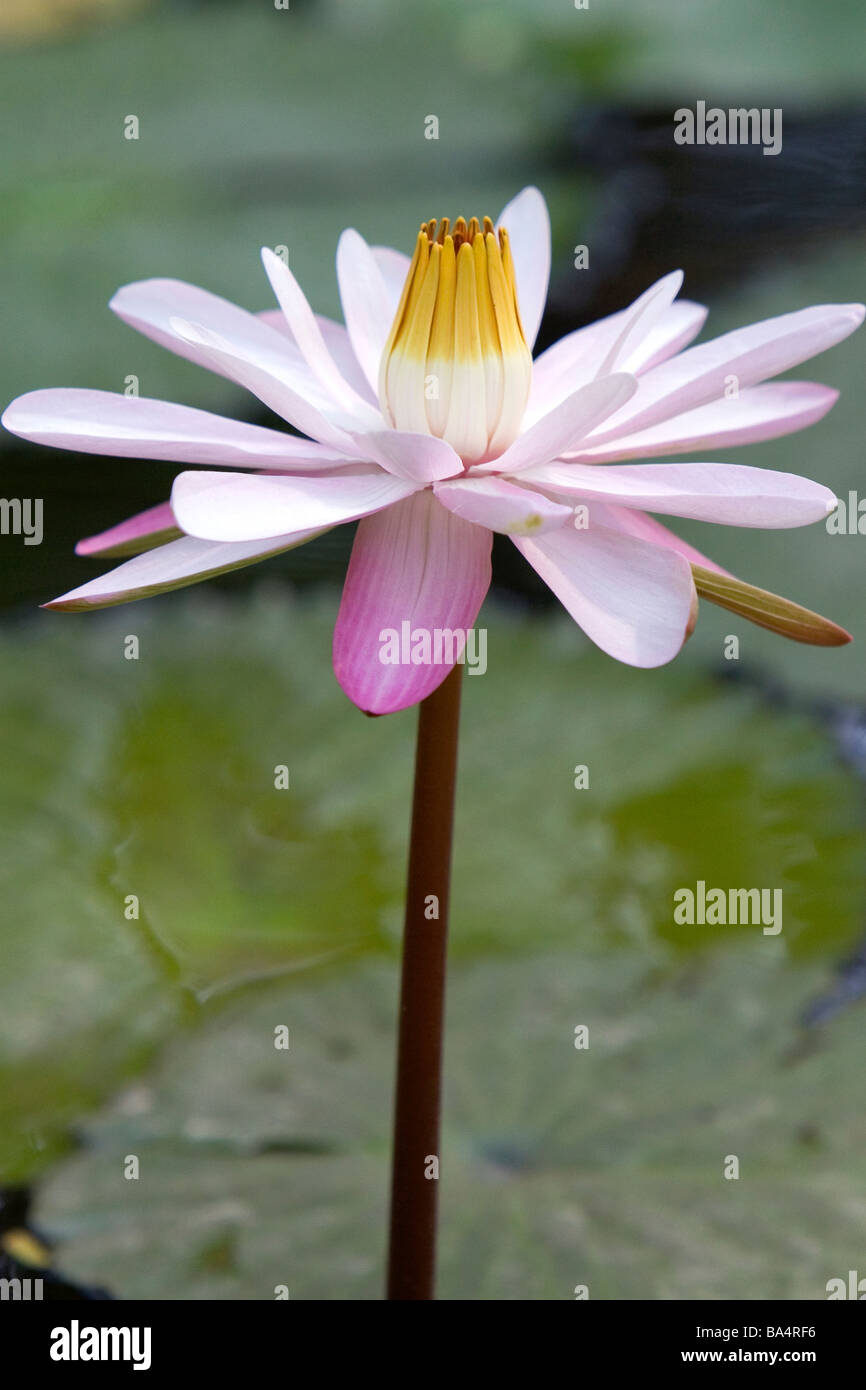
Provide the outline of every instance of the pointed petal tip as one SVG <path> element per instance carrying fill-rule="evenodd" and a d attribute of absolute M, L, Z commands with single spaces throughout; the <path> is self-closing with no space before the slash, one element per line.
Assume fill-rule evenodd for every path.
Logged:
<path fill-rule="evenodd" d="M 295 279 L 287 263 L 270 246 L 261 246 L 260 251 L 260 258 L 266 274 L 273 287 L 273 275 L 284 276 L 287 271 L 291 280 Z"/>
<path fill-rule="evenodd" d="M 528 184 L 521 189 L 502 211 L 500 215 L 500 222 L 507 209 L 512 209 L 516 206 L 534 204 L 537 212 L 549 227 L 550 222 L 549 211 L 546 199 L 540 188 L 534 184 Z"/>
<path fill-rule="evenodd" d="M 699 596 L 765 629 L 806 645 L 825 647 L 839 647 L 847 645 L 853 640 L 852 635 L 839 625 L 819 614 L 781 596 L 746 583 L 729 574 L 712 572 L 692 561 L 692 575 Z"/>
<path fill-rule="evenodd" d="M 271 247 L 265 246 L 260 247 L 260 258 L 266 275 L 269 281 L 273 285 L 273 275 L 276 270 L 276 262 L 285 269 L 288 268 L 279 256 L 278 257 Z"/>
<path fill-rule="evenodd" d="M 70 602 L 66 601 L 66 596 L 62 596 L 45 602 L 39 605 L 40 610 L 56 612 L 68 612 L 85 611 L 90 605 L 85 602 Z"/>
<path fill-rule="evenodd" d="M 543 193 L 537 185 L 530 183 L 521 188 L 513 197 L 509 199 L 502 211 L 515 205 L 521 200 L 528 202 L 532 200 L 540 202 L 547 211 L 547 204 Z M 500 221 L 502 216 L 500 212 Z"/>
<path fill-rule="evenodd" d="M 825 648 L 839 648 L 849 645 L 854 639 L 853 635 L 841 626 L 828 619 L 821 619 L 821 628 L 803 635 L 798 635 L 792 632 L 780 632 L 779 635 L 786 636 L 803 644 Z M 777 629 L 767 627 L 772 631 Z"/>
<path fill-rule="evenodd" d="M 117 289 L 108 301 L 108 308 L 122 317 L 122 311 L 126 307 L 124 302 L 130 295 L 134 295 L 142 290 L 175 285 L 182 283 L 172 277 L 158 276 L 153 276 L 126 283 Z"/>
<path fill-rule="evenodd" d="M 825 313 L 832 311 L 846 315 L 856 321 L 857 324 L 861 323 L 866 315 L 866 305 L 855 301 L 849 302 L 832 302 L 809 306 L 801 310 L 790 312 L 804 314 L 810 312 L 814 313 L 818 312 Z M 778 317 L 787 317 L 787 315 L 782 315 Z"/>
<path fill-rule="evenodd" d="M 344 265 L 346 257 L 359 255 L 363 256 L 372 255 L 372 248 L 363 235 L 354 227 L 350 226 L 343 229 L 338 238 L 335 254 L 338 278 Z"/>
<path fill-rule="evenodd" d="M 826 311 L 835 311 L 840 317 L 849 321 L 850 325 L 845 333 L 836 341 L 843 341 L 844 337 L 855 331 L 863 322 L 866 311 L 866 305 L 858 302 L 847 302 L 815 307 L 821 307 Z"/>
<path fill-rule="evenodd" d="M 127 596 L 120 595 L 108 601 L 89 600 L 85 598 L 76 598 L 65 595 L 38 605 L 41 610 L 60 613 L 94 613 L 110 607 L 116 607 L 129 602 L 135 602 L 149 596 L 145 594 Z"/>

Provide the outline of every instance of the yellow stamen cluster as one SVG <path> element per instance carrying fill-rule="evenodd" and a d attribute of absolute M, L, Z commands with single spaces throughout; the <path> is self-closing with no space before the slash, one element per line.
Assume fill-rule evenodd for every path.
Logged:
<path fill-rule="evenodd" d="M 527 401 L 531 377 L 531 357 L 521 325 L 514 269 L 507 231 L 501 227 L 497 233 L 490 218 L 466 220 L 460 216 L 452 228 L 447 218 L 422 224 L 396 316 L 382 356 L 379 381 L 380 404 L 386 417 L 395 429 L 434 434 L 449 442 L 467 465 L 497 456 L 516 438 Z"/>

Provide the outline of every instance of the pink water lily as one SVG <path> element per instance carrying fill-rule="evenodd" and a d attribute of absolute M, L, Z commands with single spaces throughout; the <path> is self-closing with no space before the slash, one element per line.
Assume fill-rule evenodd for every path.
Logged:
<path fill-rule="evenodd" d="M 768 380 L 842 340 L 863 321 L 861 305 L 827 305 L 791 312 L 689 348 L 705 321 L 705 308 L 677 298 L 683 275 L 667 274 L 628 308 L 566 336 L 532 361 L 550 270 L 550 228 L 544 197 L 528 187 L 506 206 L 499 220 L 424 223 L 412 259 L 388 247 L 370 247 L 354 229 L 343 232 L 336 256 L 345 326 L 314 314 L 289 268 L 271 251 L 261 253 L 279 308 L 256 315 L 184 282 L 151 279 L 121 288 L 110 305 L 123 320 L 173 351 L 244 386 L 306 439 L 175 404 L 90 390 L 37 390 L 15 400 L 2 417 L 7 430 L 33 441 L 80 451 L 201 466 L 177 476 L 170 500 L 78 545 L 79 554 L 135 557 L 45 606 L 67 611 L 99 608 L 176 589 L 290 549 L 343 522 L 359 521 L 336 625 L 333 667 L 346 694 L 365 711 L 384 714 L 417 703 L 440 684 L 451 666 L 383 663 L 383 630 L 467 630 L 473 626 L 490 583 L 492 533 L 507 533 L 591 640 L 622 662 L 649 668 L 673 659 L 694 624 L 697 592 L 801 640 L 846 641 L 841 629 L 784 616 L 673 534 L 650 512 L 747 527 L 794 527 L 825 519 L 837 501 L 829 489 L 805 478 L 760 468 L 705 462 L 631 463 L 778 437 L 815 423 L 832 407 L 838 393 L 820 384 Z"/>

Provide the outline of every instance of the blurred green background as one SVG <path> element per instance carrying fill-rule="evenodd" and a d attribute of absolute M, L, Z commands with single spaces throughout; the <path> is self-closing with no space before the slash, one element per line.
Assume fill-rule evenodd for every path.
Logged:
<path fill-rule="evenodd" d="M 266 1299 L 283 1283 L 295 1299 L 380 1297 L 399 939 L 414 713 L 367 721 L 343 698 L 330 669 L 330 642 L 349 530 L 210 586 L 90 617 L 39 613 L 35 605 L 100 570 L 70 554 L 74 541 L 168 495 L 171 466 L 58 454 L 2 437 L 3 495 L 45 497 L 44 544 L 0 539 L 2 804 L 0 967 L 0 1184 L 31 1191 L 33 1227 L 57 1245 L 52 1259 L 71 1278 L 124 1297 Z M 442 1179 L 442 1298 L 561 1299 L 586 1282 L 592 1298 L 824 1298 L 825 1283 L 866 1259 L 866 1163 L 860 975 L 838 964 L 863 949 L 863 537 L 679 528 L 736 574 L 825 612 L 855 633 L 851 647 L 829 652 L 792 645 L 704 605 L 697 633 L 675 665 L 649 674 L 617 666 L 584 642 L 506 546 L 497 551 L 497 584 L 481 616 L 489 632 L 489 672 L 466 686 L 455 870 Z M 282 244 L 317 310 L 339 313 L 332 259 L 343 226 L 406 249 L 421 215 L 497 210 L 526 181 L 543 189 L 554 216 L 554 280 L 546 338 L 626 303 L 661 272 L 683 265 L 687 294 L 710 304 L 709 334 L 815 302 L 864 298 L 861 18 L 849 4 L 614 3 L 577 11 L 563 0 L 292 0 L 291 6 L 12 0 L 0 22 L 4 316 L 0 361 L 3 401 L 41 385 L 118 389 L 135 373 L 142 392 L 260 421 L 267 413 L 241 391 L 140 339 L 105 308 L 119 284 L 154 275 L 188 279 L 255 309 L 271 307 L 257 249 Z M 842 401 L 819 427 L 738 456 L 821 479 L 843 496 L 860 485 L 863 345 L 857 336 L 795 374 L 841 388 Z M 780 157 L 674 148 L 670 113 L 694 102 L 784 107 L 786 144 Z M 785 930 L 673 926 L 672 893 L 696 883 L 783 888 Z M 726 634 L 740 636 L 739 682 L 721 655 Z M 571 247 L 586 242 L 592 269 L 574 272 Z M 291 790 L 274 790 L 275 765 L 290 766 Z M 589 765 L 590 789 L 574 790 L 574 765 Z M 439 142 L 422 138 L 429 113 L 440 116 Z M 126 115 L 139 116 L 140 140 L 122 138 Z M 589 1051 L 573 1048 L 576 1025 L 590 1026 Z M 140 660 L 123 659 L 128 633 L 140 637 Z M 274 1050 L 277 1026 L 290 1027 L 290 1051 Z M 740 1180 L 722 1177 L 729 1154 L 740 1157 Z M 128 1154 L 140 1157 L 140 1179 L 123 1178 Z"/>

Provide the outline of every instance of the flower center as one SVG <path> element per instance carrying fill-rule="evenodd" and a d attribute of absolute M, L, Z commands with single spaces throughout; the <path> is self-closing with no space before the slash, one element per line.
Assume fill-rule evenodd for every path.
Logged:
<path fill-rule="evenodd" d="M 447 218 L 422 224 L 396 316 L 382 356 L 379 378 L 379 401 L 385 417 L 395 429 L 436 435 L 449 442 L 467 465 L 496 457 L 516 438 L 528 398 L 531 376 L 531 357 L 521 325 L 513 263 L 507 230 L 473 217 L 468 224 L 461 216 L 451 229 Z"/>

